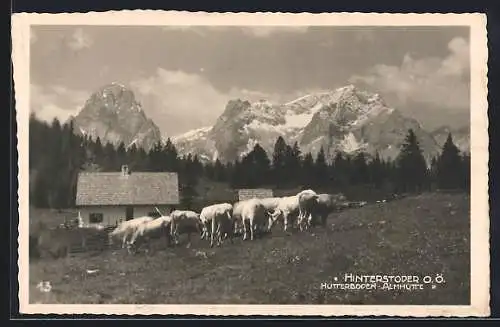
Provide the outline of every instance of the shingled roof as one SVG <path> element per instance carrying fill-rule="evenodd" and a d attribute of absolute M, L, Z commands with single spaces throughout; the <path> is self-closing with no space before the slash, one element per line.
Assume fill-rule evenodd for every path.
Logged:
<path fill-rule="evenodd" d="M 124 174 L 121 172 L 81 172 L 78 177 L 76 201 L 76 206 L 97 205 L 160 205 L 179 204 L 179 199 L 178 178 L 177 173 L 165 172 L 134 172 L 130 174 Z"/>
<path fill-rule="evenodd" d="M 258 188 L 256 189 L 239 189 L 238 192 L 238 197 L 240 201 L 246 200 L 254 198 L 264 198 L 273 197 L 273 190 L 271 189 Z"/>

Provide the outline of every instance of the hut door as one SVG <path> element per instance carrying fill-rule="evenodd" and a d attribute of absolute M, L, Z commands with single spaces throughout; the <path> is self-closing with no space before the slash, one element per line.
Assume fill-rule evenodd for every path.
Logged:
<path fill-rule="evenodd" d="M 128 207 L 126 207 L 126 219 L 127 221 L 133 219 L 134 217 L 134 211 L 132 206 Z"/>

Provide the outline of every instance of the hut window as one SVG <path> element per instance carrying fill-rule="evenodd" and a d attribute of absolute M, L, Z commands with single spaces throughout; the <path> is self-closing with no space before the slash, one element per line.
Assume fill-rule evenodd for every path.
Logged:
<path fill-rule="evenodd" d="M 103 214 L 101 213 L 90 213 L 89 216 L 89 222 L 92 223 L 102 223 L 103 221 Z"/>

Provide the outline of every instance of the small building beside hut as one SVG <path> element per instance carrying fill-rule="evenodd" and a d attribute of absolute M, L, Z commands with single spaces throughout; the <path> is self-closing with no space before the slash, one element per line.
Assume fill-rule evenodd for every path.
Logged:
<path fill-rule="evenodd" d="M 266 198 L 273 197 L 273 190 L 271 189 L 258 188 L 256 189 L 239 189 L 238 192 L 238 201 L 242 201 L 254 198 Z"/>
<path fill-rule="evenodd" d="M 164 214 L 168 214 L 179 202 L 179 189 L 177 173 L 169 172 L 129 172 L 127 165 L 122 167 L 121 172 L 80 172 L 78 176 L 76 199 L 76 205 L 79 211 L 79 217 L 87 224 L 101 224 L 105 226 L 115 225 L 122 221 L 157 213 L 156 207 Z"/>

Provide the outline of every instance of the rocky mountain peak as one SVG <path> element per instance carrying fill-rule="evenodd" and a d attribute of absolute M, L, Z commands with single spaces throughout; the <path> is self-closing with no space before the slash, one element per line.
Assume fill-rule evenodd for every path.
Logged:
<path fill-rule="evenodd" d="M 161 138 L 159 129 L 152 120 L 148 119 L 140 104 L 136 99 L 133 91 L 121 84 L 114 82 L 100 88 L 90 96 L 78 114 L 73 120 L 75 127 L 75 132 L 88 135 L 95 139 L 99 137 L 103 143 L 108 142 L 112 143 L 116 145 L 123 141 L 126 146 L 134 145 L 148 149 Z"/>

